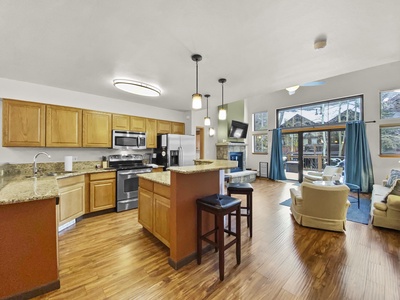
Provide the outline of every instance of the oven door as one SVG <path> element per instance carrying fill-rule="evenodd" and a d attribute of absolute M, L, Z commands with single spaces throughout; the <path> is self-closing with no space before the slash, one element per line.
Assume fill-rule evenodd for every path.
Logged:
<path fill-rule="evenodd" d="M 151 169 L 137 169 L 133 170 L 121 170 L 117 171 L 117 189 L 116 202 L 117 212 L 139 207 L 138 206 L 138 196 L 139 182 L 139 178 L 136 174 L 151 172 Z"/>

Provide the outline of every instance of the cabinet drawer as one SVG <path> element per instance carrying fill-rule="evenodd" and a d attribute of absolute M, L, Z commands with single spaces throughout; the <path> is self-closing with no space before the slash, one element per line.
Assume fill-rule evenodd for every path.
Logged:
<path fill-rule="evenodd" d="M 162 196 L 169 199 L 170 197 L 170 187 L 168 186 L 157 183 L 154 183 L 154 193 Z"/>
<path fill-rule="evenodd" d="M 142 188 L 147 190 L 151 192 L 153 191 L 153 188 L 154 182 L 143 178 L 139 178 L 139 186 Z"/>
<path fill-rule="evenodd" d="M 65 187 L 68 186 L 79 183 L 83 183 L 85 182 L 84 175 L 81 175 L 77 176 L 73 176 L 71 177 L 58 179 L 57 181 L 59 188 Z"/>
<path fill-rule="evenodd" d="M 116 172 L 103 172 L 101 173 L 91 173 L 90 176 L 90 181 L 97 180 L 111 179 L 115 179 L 116 177 Z"/>

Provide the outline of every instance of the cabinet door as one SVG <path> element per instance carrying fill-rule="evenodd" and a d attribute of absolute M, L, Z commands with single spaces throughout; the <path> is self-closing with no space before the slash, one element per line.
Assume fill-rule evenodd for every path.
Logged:
<path fill-rule="evenodd" d="M 157 194 L 154 194 L 154 221 L 153 234 L 168 247 L 170 246 L 170 199 L 169 199 Z"/>
<path fill-rule="evenodd" d="M 156 120 L 152 119 L 146 119 L 146 147 L 149 148 L 157 148 L 157 136 L 156 129 L 157 123 L 156 125 Z"/>
<path fill-rule="evenodd" d="M 138 220 L 141 225 L 145 228 L 151 232 L 153 231 L 153 193 L 150 191 L 143 188 L 139 187 L 139 197 L 138 202 L 139 200 L 138 209 Z"/>
<path fill-rule="evenodd" d="M 58 182 L 60 187 L 59 190 L 59 203 L 58 210 L 59 226 L 60 226 L 68 222 L 81 216 L 85 213 L 85 189 L 84 176 L 82 176 L 63 179 L 59 179 Z"/>
<path fill-rule="evenodd" d="M 17 146 L 24 147 L 45 147 L 45 105 L 38 103 L 3 99 L 3 118 L 2 122 L 3 130 L 3 139 L 2 146 L 7 147 Z"/>
<path fill-rule="evenodd" d="M 175 122 L 171 122 L 171 133 L 174 134 L 185 134 L 185 124 L 183 123 Z"/>
<path fill-rule="evenodd" d="M 130 116 L 126 115 L 114 114 L 112 116 L 112 129 L 117 130 L 130 130 Z"/>
<path fill-rule="evenodd" d="M 111 148 L 111 113 L 83 110 L 83 147 L 96 147 Z"/>
<path fill-rule="evenodd" d="M 162 120 L 157 120 L 157 133 L 163 134 L 167 134 L 171 133 L 171 122 Z"/>
<path fill-rule="evenodd" d="M 48 105 L 46 107 L 46 147 L 82 147 L 82 110 L 77 108 Z"/>
<path fill-rule="evenodd" d="M 146 119 L 141 117 L 131 116 L 130 119 L 130 129 L 131 131 L 140 132 L 146 132 Z"/>
<path fill-rule="evenodd" d="M 107 180 L 90 181 L 90 212 L 93 212 L 116 207 L 115 195 L 116 195 L 115 183 L 115 179 L 105 179 Z"/>

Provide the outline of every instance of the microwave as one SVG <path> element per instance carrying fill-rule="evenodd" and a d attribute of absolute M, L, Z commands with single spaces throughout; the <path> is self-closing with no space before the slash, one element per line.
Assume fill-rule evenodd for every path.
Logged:
<path fill-rule="evenodd" d="M 123 131 L 119 130 L 113 130 L 112 133 L 112 149 L 131 150 L 146 149 L 146 134 L 142 132 Z"/>

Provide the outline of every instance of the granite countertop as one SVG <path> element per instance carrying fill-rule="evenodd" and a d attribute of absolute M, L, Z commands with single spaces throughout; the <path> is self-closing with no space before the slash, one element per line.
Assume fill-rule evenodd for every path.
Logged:
<path fill-rule="evenodd" d="M 179 173 L 186 174 L 200 173 L 205 172 L 226 169 L 234 168 L 238 166 L 238 162 L 236 161 L 225 160 L 203 159 L 198 159 L 194 161 L 200 163 L 200 164 L 192 166 L 174 167 L 172 167 L 168 168 L 168 170 Z"/>
<path fill-rule="evenodd" d="M 166 172 L 160 172 L 148 173 L 138 174 L 138 177 L 152 181 L 158 183 L 168 186 L 170 186 L 170 172 L 168 171 L 164 171 Z"/>
<path fill-rule="evenodd" d="M 0 205 L 3 205 L 40 200 L 58 197 L 59 193 L 57 179 L 65 178 L 69 177 L 82 175 L 90 173 L 110 172 L 116 169 L 107 168 L 105 169 L 91 169 L 68 172 L 56 172 L 49 176 L 43 176 L 35 177 L 28 175 L 12 175 L 0 177 Z"/>

